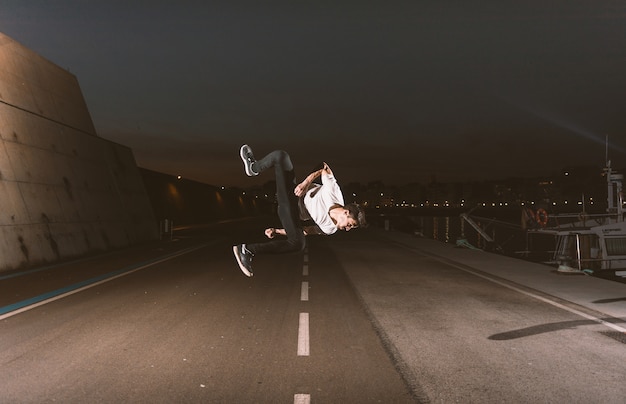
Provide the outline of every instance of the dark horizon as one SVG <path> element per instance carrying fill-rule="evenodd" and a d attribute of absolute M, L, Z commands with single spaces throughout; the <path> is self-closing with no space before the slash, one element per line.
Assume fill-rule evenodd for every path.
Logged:
<path fill-rule="evenodd" d="M 604 0 L 594 2 L 562 0 L 549 3 L 507 1 L 489 4 L 413 2 L 316 4 L 161 2 L 147 6 L 126 2 L 90 3 L 74 0 L 55 2 L 9 0 L 0 16 L 2 32 L 77 76 L 99 136 L 132 148 L 139 165 L 208 183 L 242 186 L 256 183 L 242 174 L 237 150 L 247 142 L 259 156 L 278 148 L 288 150 L 300 176 L 322 160 L 331 165 L 341 183 L 379 181 L 390 183 L 425 182 L 435 177 L 442 182 L 463 182 L 504 177 L 541 175 L 569 165 L 604 164 L 606 136 L 610 140 L 609 157 L 617 167 L 626 163 L 626 117 L 621 108 L 626 104 L 626 7 Z"/>
<path fill-rule="evenodd" d="M 607 184 L 603 174 L 605 167 L 600 164 L 596 165 L 572 166 L 559 168 L 551 173 L 541 174 L 530 176 L 504 176 L 499 178 L 477 179 L 466 181 L 439 181 L 434 175 L 430 180 L 424 181 L 411 181 L 404 183 L 389 183 L 379 179 L 375 179 L 364 181 L 344 181 L 340 182 L 340 186 L 350 185 L 351 184 L 366 185 L 379 183 L 387 187 L 394 188 L 400 188 L 413 185 L 446 184 L 496 183 L 502 183 L 512 181 L 530 181 L 534 180 L 551 179 L 562 176 L 564 172 L 572 171 L 573 170 L 579 172 L 584 171 L 585 175 L 595 175 L 598 184 Z M 217 188 L 246 189 L 252 189 L 261 187 L 274 181 L 273 177 L 270 175 L 253 178 L 254 182 L 242 183 L 242 185 L 217 184 L 204 182 L 193 178 L 185 177 L 179 174 L 165 172 L 149 168 L 138 166 L 140 169 L 170 177 L 177 180 L 188 181 Z M 612 172 L 626 175 L 626 167 L 618 168 L 612 167 Z M 297 179 L 305 177 L 309 172 L 298 173 Z"/>

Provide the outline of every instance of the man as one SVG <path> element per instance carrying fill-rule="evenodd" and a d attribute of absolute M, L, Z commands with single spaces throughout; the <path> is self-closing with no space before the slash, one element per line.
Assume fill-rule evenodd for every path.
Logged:
<path fill-rule="evenodd" d="M 313 172 L 297 186 L 293 165 L 288 154 L 281 150 L 274 151 L 257 161 L 254 157 L 252 150 L 248 145 L 243 145 L 240 150 L 240 156 L 243 162 L 245 171 L 248 176 L 255 176 L 274 166 L 276 182 L 278 207 L 278 215 L 283 228 L 267 228 L 264 234 L 271 240 L 263 243 L 240 244 L 233 246 L 233 253 L 242 272 L 249 277 L 253 276 L 252 267 L 252 259 L 256 254 L 285 253 L 303 251 L 306 245 L 305 236 L 311 234 L 332 234 L 339 230 L 348 231 L 353 228 L 366 226 L 364 213 L 357 204 L 345 205 L 343 196 L 330 167 L 324 162 L 322 168 Z M 322 185 L 313 182 L 317 177 L 321 177 Z M 304 224 L 302 220 L 309 220 L 310 224 Z"/>

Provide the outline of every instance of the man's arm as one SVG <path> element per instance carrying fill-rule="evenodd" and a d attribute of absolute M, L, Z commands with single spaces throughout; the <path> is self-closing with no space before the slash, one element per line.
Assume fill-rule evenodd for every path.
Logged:
<path fill-rule="evenodd" d="M 282 236 L 286 236 L 286 230 L 279 228 L 269 228 L 265 230 L 265 236 L 271 239 L 278 235 Z M 316 226 L 304 226 L 303 231 L 304 235 L 320 235 L 325 234 Z"/>
<path fill-rule="evenodd" d="M 304 226 L 303 229 L 304 234 L 307 235 L 324 235 L 326 234 L 322 232 L 318 226 Z"/>
<path fill-rule="evenodd" d="M 323 168 L 313 172 L 306 177 L 294 190 L 294 194 L 299 197 L 303 195 L 308 189 L 312 182 L 317 178 L 323 173 L 331 175 L 333 174 L 329 166 L 324 161 Z"/>

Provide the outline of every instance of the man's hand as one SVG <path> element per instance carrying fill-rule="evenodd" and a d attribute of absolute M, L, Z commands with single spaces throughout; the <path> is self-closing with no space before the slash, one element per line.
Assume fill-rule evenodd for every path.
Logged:
<path fill-rule="evenodd" d="M 266 237 L 267 237 L 270 239 L 274 238 L 276 235 L 285 236 L 286 236 L 286 232 L 284 229 L 278 228 L 267 228 L 264 233 L 265 233 Z"/>
<path fill-rule="evenodd" d="M 294 192 L 294 194 L 298 197 L 302 196 L 306 191 L 311 183 L 306 179 L 303 181 L 295 187 Z"/>
<path fill-rule="evenodd" d="M 328 164 L 324 162 L 322 168 L 310 174 L 306 177 L 304 181 L 297 185 L 294 190 L 294 194 L 298 197 L 304 195 L 313 181 L 320 176 L 323 172 L 332 176 L 332 172 Z"/>

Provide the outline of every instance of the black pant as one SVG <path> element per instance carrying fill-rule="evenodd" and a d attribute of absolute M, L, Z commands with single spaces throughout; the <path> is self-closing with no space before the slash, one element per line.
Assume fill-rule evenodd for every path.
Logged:
<path fill-rule="evenodd" d="M 294 169 L 289 155 L 284 151 L 278 150 L 270 153 L 253 164 L 253 169 L 257 174 L 274 166 L 275 172 L 278 207 L 278 215 L 283 227 L 286 232 L 286 239 L 279 236 L 276 238 L 264 243 L 260 243 L 246 244 L 246 248 L 254 254 L 261 253 L 272 253 L 276 254 L 303 251 L 306 245 L 306 240 L 300 223 L 299 216 L 298 199 L 294 193 L 296 183 Z"/>

